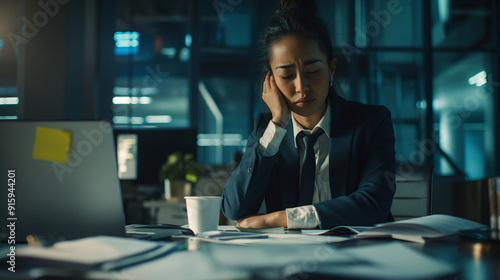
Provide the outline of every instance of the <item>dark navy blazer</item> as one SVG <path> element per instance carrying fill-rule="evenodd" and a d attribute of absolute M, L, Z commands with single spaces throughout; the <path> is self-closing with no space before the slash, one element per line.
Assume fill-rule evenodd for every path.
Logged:
<path fill-rule="evenodd" d="M 330 94 L 328 100 L 331 110 L 331 123 L 329 165 L 329 176 L 332 199 L 315 205 L 320 221 L 320 228 L 330 228 L 340 225 L 370 225 L 393 220 L 390 210 L 395 189 L 394 177 L 395 167 L 394 133 L 389 110 L 382 106 L 377 106 L 348 101 L 334 94 Z M 222 210 L 225 216 L 233 220 L 238 220 L 257 213 L 264 199 L 267 212 L 269 213 L 297 206 L 299 190 L 300 165 L 299 150 L 295 147 L 292 120 L 287 124 L 287 132 L 276 155 L 268 157 L 261 155 L 258 148 L 260 139 L 272 117 L 270 113 L 258 115 L 254 129 L 249 137 L 246 150 L 238 167 L 233 171 L 223 191 Z"/>

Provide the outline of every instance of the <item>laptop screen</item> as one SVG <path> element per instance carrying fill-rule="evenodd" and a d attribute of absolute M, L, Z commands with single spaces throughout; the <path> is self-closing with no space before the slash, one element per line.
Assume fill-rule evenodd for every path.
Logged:
<path fill-rule="evenodd" d="M 3 186 L 0 186 L 0 219 L 11 226 L 2 226 L 0 232 L 0 240 L 14 239 L 18 242 L 26 242 L 26 236 L 30 234 L 41 234 L 58 239 L 73 239 L 96 235 L 125 236 L 124 227 L 125 223 L 121 193 L 118 176 L 112 125 L 105 121 L 0 121 L 0 176 Z"/>

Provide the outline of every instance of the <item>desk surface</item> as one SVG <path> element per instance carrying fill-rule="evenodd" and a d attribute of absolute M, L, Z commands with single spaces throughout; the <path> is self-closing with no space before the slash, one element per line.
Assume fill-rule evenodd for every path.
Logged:
<path fill-rule="evenodd" d="M 164 257 L 142 264 L 106 274 L 97 279 L 226 279 L 276 279 L 276 272 L 263 270 L 256 272 L 251 272 L 235 269 L 228 269 L 214 265 L 214 261 L 211 257 L 210 252 L 216 246 L 234 246 L 238 255 L 245 255 L 245 248 L 250 248 L 243 245 L 222 245 L 195 239 L 183 238 L 178 238 L 174 241 L 179 243 L 178 250 Z M 388 244 L 396 244 L 404 246 L 424 255 L 451 265 L 457 272 L 457 276 L 447 277 L 443 279 L 500 279 L 500 255 L 498 245 L 494 248 L 483 243 L 439 241 L 430 242 L 423 244 L 408 242 L 403 242 L 386 239 L 349 239 L 344 241 L 326 244 L 316 244 L 334 249 L 359 248 L 369 248 L 373 245 Z M 51 279 L 49 278 L 37 278 L 36 273 L 27 274 L 17 270 L 15 274 L 7 271 L 5 264 L 1 264 L 0 279 Z M 317 279 L 303 274 L 289 278 L 292 279 Z M 77 278 L 74 273 L 67 278 L 60 277 L 56 279 L 95 279 L 93 278 Z M 5 257 L 5 252 L 9 244 L 1 244 L 1 254 Z M 292 248 L 298 245 L 286 245 Z M 247 259 L 249 264 L 255 261 Z"/>
<path fill-rule="evenodd" d="M 493 253 L 490 247 L 480 243 L 467 242 L 461 241 L 457 242 L 443 241 L 435 241 L 423 244 L 410 242 L 403 242 L 404 245 L 414 249 L 430 257 L 443 261 L 452 265 L 457 269 L 458 274 L 456 279 L 468 279 L 481 280 L 500 279 L 500 252 L 498 246 Z M 348 242 L 344 242 L 341 244 L 332 244 L 332 246 L 363 246 L 371 244 L 376 244 L 382 242 L 392 242 L 389 240 L 355 240 L 353 239 Z"/>

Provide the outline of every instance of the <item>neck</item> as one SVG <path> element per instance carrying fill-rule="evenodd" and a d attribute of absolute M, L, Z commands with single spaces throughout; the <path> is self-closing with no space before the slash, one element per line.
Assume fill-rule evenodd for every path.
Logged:
<path fill-rule="evenodd" d="M 316 113 L 312 115 L 307 116 L 303 116 L 293 113 L 293 116 L 295 120 L 296 121 L 305 129 L 311 130 L 317 125 L 324 115 L 326 111 L 326 103 L 325 103 L 322 109 Z"/>

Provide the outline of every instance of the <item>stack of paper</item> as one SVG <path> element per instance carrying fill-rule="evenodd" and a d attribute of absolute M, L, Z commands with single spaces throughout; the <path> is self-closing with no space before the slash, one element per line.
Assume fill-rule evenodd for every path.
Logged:
<path fill-rule="evenodd" d="M 447 238 L 458 234 L 462 231 L 477 230 L 488 230 L 487 226 L 476 222 L 461 218 L 448 215 L 437 214 L 393 222 L 379 224 L 374 227 L 363 227 L 341 226 L 328 230 L 303 230 L 303 234 L 334 235 L 339 233 L 349 232 L 354 235 L 354 238 L 390 238 L 421 243 L 426 241 Z"/>
<path fill-rule="evenodd" d="M 89 269 L 110 270 L 141 263 L 156 257 L 162 256 L 174 250 L 176 243 L 165 244 L 128 238 L 104 236 L 98 236 L 69 241 L 60 242 L 48 247 L 26 247 L 18 250 L 17 255 L 20 258 L 29 260 L 32 265 L 54 267 L 62 267 L 78 269 Z"/>

